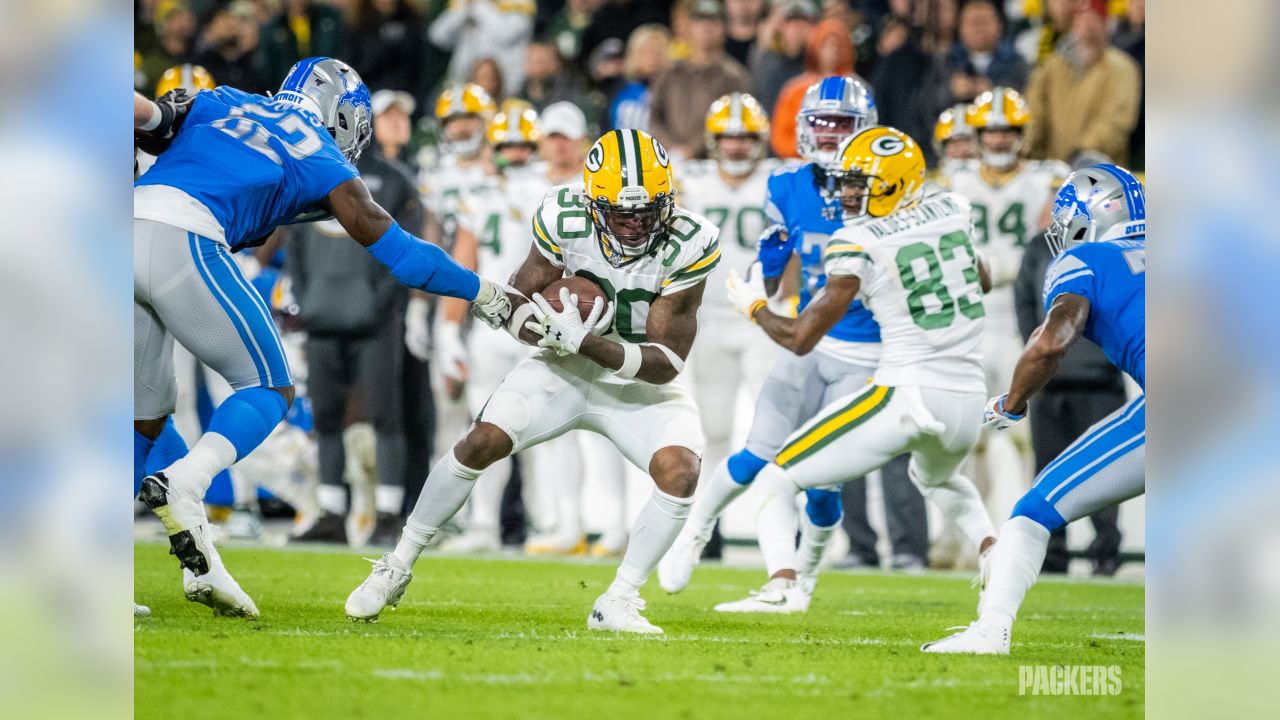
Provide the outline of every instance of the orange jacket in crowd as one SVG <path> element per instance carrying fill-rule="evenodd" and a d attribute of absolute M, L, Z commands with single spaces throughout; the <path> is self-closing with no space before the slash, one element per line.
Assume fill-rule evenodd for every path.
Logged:
<path fill-rule="evenodd" d="M 854 71 L 854 49 L 849 28 L 841 20 L 827 19 L 816 26 L 809 40 L 806 52 L 806 71 L 786 84 L 779 95 L 771 121 L 771 145 L 775 154 L 783 158 L 798 158 L 796 146 L 796 116 L 800 109 L 805 91 L 811 85 L 826 77 L 820 73 L 817 64 L 817 55 L 820 47 L 830 36 L 838 39 L 839 57 L 838 66 L 831 75 L 852 75 Z"/>

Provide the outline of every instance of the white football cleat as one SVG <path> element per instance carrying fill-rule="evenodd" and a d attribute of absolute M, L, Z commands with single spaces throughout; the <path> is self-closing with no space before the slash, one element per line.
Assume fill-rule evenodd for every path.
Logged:
<path fill-rule="evenodd" d="M 747 599 L 717 604 L 714 609 L 718 612 L 731 613 L 762 613 L 787 614 L 807 612 L 809 605 L 809 597 L 799 581 L 775 578 L 770 580 L 758 591 L 752 591 Z"/>
<path fill-rule="evenodd" d="M 207 516 L 202 503 L 181 492 L 171 490 L 170 481 L 162 471 L 144 478 L 137 499 L 149 508 L 163 524 L 171 545 L 171 553 L 177 557 L 182 567 L 200 575 L 207 573 L 211 564 L 194 536 L 194 529 L 200 526 L 208 527 Z"/>
<path fill-rule="evenodd" d="M 254 620 L 259 618 L 259 611 L 254 602 L 242 589 L 226 569 L 213 543 L 213 527 L 207 524 L 197 526 L 190 531 L 196 547 L 209 563 L 209 571 L 198 576 L 189 568 L 183 568 L 183 582 L 184 592 L 188 600 L 209 606 L 217 616 L 238 617 Z"/>
<path fill-rule="evenodd" d="M 1010 632 L 1008 628 L 985 626 L 976 621 L 959 632 L 945 638 L 922 645 L 920 650 L 927 653 L 1003 655 L 1010 654 Z"/>
<path fill-rule="evenodd" d="M 663 634 L 663 630 L 652 624 L 639 613 L 645 608 L 645 601 L 638 595 L 623 595 L 606 592 L 596 600 L 587 622 L 588 629 L 645 634 Z"/>
<path fill-rule="evenodd" d="M 135 602 L 134 605 L 134 617 L 151 617 L 151 611 L 149 607 Z"/>
<path fill-rule="evenodd" d="M 375 622 L 384 608 L 389 606 L 393 609 L 398 605 L 413 574 L 393 553 L 388 552 L 376 561 L 366 558 L 373 563 L 373 568 L 368 578 L 350 594 L 345 603 L 345 614 L 353 621 Z"/>
<path fill-rule="evenodd" d="M 807 600 L 811 600 L 814 594 L 818 577 L 816 573 L 809 574 L 797 573 L 797 582 Z"/>
<path fill-rule="evenodd" d="M 501 549 L 501 544 L 496 531 L 478 530 L 468 530 L 460 535 L 444 540 L 440 546 L 440 551 L 445 553 L 468 554 L 475 554 L 495 552 Z"/>
<path fill-rule="evenodd" d="M 693 568 L 700 563 L 701 556 L 709 538 L 700 538 L 691 533 L 682 532 L 659 562 L 657 569 L 659 584 L 664 591 L 673 594 L 682 591 L 689 583 Z"/>

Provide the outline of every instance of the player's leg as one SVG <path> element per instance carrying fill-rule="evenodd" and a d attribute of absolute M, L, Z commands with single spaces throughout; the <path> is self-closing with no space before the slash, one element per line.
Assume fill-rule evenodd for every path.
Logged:
<path fill-rule="evenodd" d="M 476 481 L 468 500 L 466 528 L 462 535 L 450 539 L 441 545 L 443 550 L 465 553 L 493 551 L 500 547 L 500 515 L 503 493 L 510 478 L 513 464 L 509 457 L 505 456 L 486 467 Z M 510 342 L 509 338 L 476 329 L 467 338 L 469 361 L 466 394 L 471 416 L 478 416 L 486 401 L 519 360 L 515 358 L 508 359 L 504 347 L 498 346 L 495 340 Z M 528 472 L 527 464 L 522 462 L 522 471 Z"/>
<path fill-rule="evenodd" d="M 873 470 L 904 450 L 912 440 L 912 434 L 902 426 L 902 408 L 895 401 L 895 394 L 901 389 L 869 385 L 859 392 L 843 398 L 823 408 L 789 438 L 777 454 L 776 467 L 762 473 L 757 481 L 762 497 L 757 515 L 763 553 L 766 528 L 793 523 L 796 494 L 808 489 L 835 485 Z M 715 609 L 721 612 L 755 612 L 782 613 L 805 612 L 808 607 L 808 595 L 797 579 L 795 550 L 788 554 L 765 553 L 766 569 L 770 577 L 766 585 L 746 599 L 717 605 Z"/>
<path fill-rule="evenodd" d="M 978 621 L 962 632 L 922 647 L 925 652 L 954 653 L 1008 654 L 1011 628 L 1024 597 L 1037 578 L 1042 565 L 1050 533 L 1072 521 L 1141 494 L 1145 484 L 1145 395 L 1132 401 L 1092 427 L 1040 473 L 1033 486 L 1016 505 L 1011 518 L 1002 527 L 984 574 Z"/>
<path fill-rule="evenodd" d="M 585 398 L 583 390 L 570 374 L 552 371 L 544 361 L 531 358 L 520 363 L 494 392 L 471 427 L 432 467 L 394 550 L 375 562 L 371 575 L 350 594 L 346 602 L 346 614 L 354 620 L 376 620 L 384 607 L 397 605 L 412 575 L 411 568 L 428 544 L 444 524 L 460 510 L 484 470 L 522 448 L 564 434 L 577 423 Z"/>
<path fill-rule="evenodd" d="M 184 569 L 184 588 L 189 599 L 208 604 L 219 613 L 255 617 L 258 609 L 227 573 L 215 549 L 202 498 L 213 477 L 254 448 L 283 417 L 293 388 L 282 348 L 266 307 L 230 260 L 225 246 L 164 224 L 135 221 L 135 282 L 144 285 L 145 303 L 162 326 L 197 357 L 219 371 L 239 390 L 215 410 L 208 430 L 186 454 L 144 480 L 139 497 L 165 524 L 174 551 Z M 172 352 L 157 362 L 168 363 L 165 372 L 172 379 Z M 136 414 L 145 421 L 160 414 L 153 408 Z M 162 414 L 171 413 L 174 397 L 168 397 Z M 262 385 L 279 384 L 279 393 Z"/>
<path fill-rule="evenodd" d="M 800 523 L 800 538 L 796 552 L 795 566 L 802 588 L 811 596 L 816 586 L 818 568 L 826 548 L 844 520 L 844 525 L 853 527 L 859 536 L 870 538 L 873 546 L 875 534 L 870 525 L 865 501 L 847 510 L 852 518 L 845 518 L 840 485 L 805 489 L 805 517 Z M 850 362 L 823 354 L 817 354 L 817 368 L 826 385 L 822 395 L 820 407 L 826 407 L 832 403 L 865 390 L 875 371 L 874 366 Z M 865 485 L 865 476 L 852 477 L 848 482 Z"/>
<path fill-rule="evenodd" d="M 639 590 L 672 544 L 688 517 L 698 479 L 703 442 L 697 407 L 678 380 L 660 387 L 634 382 L 605 397 L 598 387 L 592 399 L 591 412 L 584 421 L 585 427 L 608 437 L 628 460 L 649 473 L 655 484 L 654 490 L 635 518 L 627 548 L 612 584 L 596 602 L 588 620 L 588 628 L 644 633 L 662 633 L 639 613 L 644 607 Z"/>
<path fill-rule="evenodd" d="M 731 502 L 744 492 L 768 464 L 784 439 L 800 425 L 807 412 L 817 408 L 824 385 L 815 372 L 815 354 L 799 356 L 784 352 L 766 380 L 757 400 L 752 424 L 745 447 L 716 465 L 696 498 L 687 523 L 658 570 L 660 585 L 668 592 L 678 592 L 686 586 L 717 521 Z M 794 538 L 787 547 L 794 549 Z"/>
<path fill-rule="evenodd" d="M 979 554 L 985 552 L 994 540 L 995 532 L 988 512 L 976 487 L 971 480 L 957 472 L 975 445 L 981 429 L 978 421 L 985 398 L 981 392 L 957 392 L 932 388 L 903 388 L 903 398 L 914 397 L 919 399 L 913 405 L 914 423 L 922 427 L 937 423 L 938 432 L 924 432 L 913 448 L 908 470 L 909 476 L 924 497 L 941 510 L 946 522 L 955 525 Z"/>

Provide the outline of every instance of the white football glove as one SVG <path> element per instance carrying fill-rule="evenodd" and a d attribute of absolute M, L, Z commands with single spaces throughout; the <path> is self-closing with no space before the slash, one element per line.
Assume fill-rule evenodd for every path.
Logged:
<path fill-rule="evenodd" d="M 532 298 L 534 318 L 526 323 L 526 328 L 541 336 L 538 346 L 554 350 L 558 355 L 563 356 L 577 353 L 584 338 L 599 325 L 600 318 L 604 315 L 606 303 L 603 298 L 597 297 L 589 314 L 585 321 L 580 315 L 577 295 L 562 287 L 560 291 L 561 310 L 555 311 L 541 294 L 535 293 Z"/>
<path fill-rule="evenodd" d="M 440 372 L 443 377 L 459 382 L 464 382 L 467 377 L 467 370 L 469 359 L 465 343 L 462 337 L 460 324 L 456 322 L 442 321 L 439 325 L 436 332 L 436 361 Z"/>
<path fill-rule="evenodd" d="M 768 305 L 768 297 L 764 285 L 763 276 L 758 262 L 752 264 L 748 271 L 746 278 L 741 278 L 734 270 L 730 269 L 726 281 L 728 297 L 738 311 L 754 321 L 754 314 Z"/>
<path fill-rule="evenodd" d="M 411 355 L 423 362 L 430 360 L 431 342 L 429 326 L 429 302 L 427 298 L 415 295 L 410 298 L 406 309 L 404 342 Z"/>
<path fill-rule="evenodd" d="M 1005 410 L 1004 403 L 1007 395 L 1002 395 L 990 399 L 984 410 L 983 427 L 993 430 L 1003 430 L 1014 426 L 1026 417 L 1025 413 L 1021 415 L 1015 415 Z"/>
<path fill-rule="evenodd" d="M 502 329 L 510 318 L 511 310 L 511 305 L 504 287 L 483 277 L 480 280 L 480 288 L 471 306 L 471 314 L 494 329 Z"/>

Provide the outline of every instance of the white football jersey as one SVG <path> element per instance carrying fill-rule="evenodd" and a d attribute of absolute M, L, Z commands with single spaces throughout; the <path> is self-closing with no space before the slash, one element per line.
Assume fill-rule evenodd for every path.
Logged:
<path fill-rule="evenodd" d="M 993 323 L 1005 327 L 1016 327 L 1012 284 L 1018 274 L 1025 244 L 1044 228 L 1041 224 L 1045 209 L 1070 171 L 1069 167 L 1058 161 L 1023 161 L 1022 167 L 1003 183 L 994 184 L 984 176 L 977 160 L 960 164 L 942 180 L 943 186 L 966 197 L 972 206 L 973 244 L 985 257 L 990 267 L 994 289 L 986 298 L 989 316 Z"/>
<path fill-rule="evenodd" d="M 677 206 L 674 210 L 668 237 L 649 254 L 620 268 L 613 267 L 605 258 L 602 245 L 589 217 L 582 182 L 557 186 L 547 193 L 533 219 L 534 244 L 549 261 L 569 274 L 585 277 L 600 285 L 616 304 L 613 328 L 606 337 L 622 342 L 639 343 L 647 341 L 646 324 L 651 303 L 658 297 L 690 288 L 707 279 L 719 264 L 718 228 L 705 218 Z"/>
<path fill-rule="evenodd" d="M 824 252 L 824 267 L 828 276 L 857 276 L 861 282 L 859 295 L 881 328 L 881 355 L 874 383 L 887 386 L 913 385 L 963 391 L 986 392 L 981 346 L 985 312 L 977 264 L 970 238 L 970 202 L 956 193 L 929 193 L 918 205 L 883 218 L 859 218 L 833 233 Z"/>
<path fill-rule="evenodd" d="M 528 252 L 529 232 L 531 220 L 552 185 L 541 166 L 529 166 L 521 168 L 509 168 L 500 175 L 487 178 L 479 185 L 463 191 L 460 201 L 459 224 L 476 236 L 477 243 L 478 274 L 505 283 L 522 264 Z"/>
<path fill-rule="evenodd" d="M 488 176 L 484 162 L 467 165 L 459 165 L 453 157 L 442 157 L 436 166 L 421 171 L 419 176 L 420 190 L 425 199 L 425 206 L 440 222 L 446 234 L 448 241 L 452 242 L 462 211 L 462 196 L 468 191 L 485 183 Z"/>
<path fill-rule="evenodd" d="M 759 163 L 751 174 L 736 185 L 730 185 L 722 176 L 714 160 L 683 162 L 678 180 L 680 206 L 705 217 L 718 228 L 722 256 L 718 270 L 709 278 L 708 289 L 702 305 L 704 313 L 714 313 L 715 319 L 736 318 L 749 325 L 747 319 L 736 311 L 724 291 L 726 273 L 731 267 L 742 276 L 757 257 L 756 246 L 759 236 L 769 224 L 764 211 L 768 179 L 780 163 L 770 158 Z"/>

